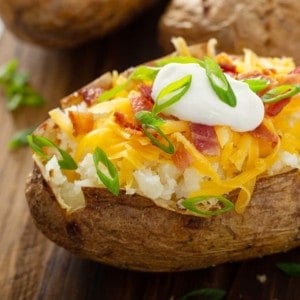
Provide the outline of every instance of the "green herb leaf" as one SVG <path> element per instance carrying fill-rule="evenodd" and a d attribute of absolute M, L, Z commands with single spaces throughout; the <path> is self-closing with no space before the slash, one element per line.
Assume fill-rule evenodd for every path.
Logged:
<path fill-rule="evenodd" d="M 169 57 L 163 58 L 159 60 L 155 63 L 158 67 L 162 67 L 168 64 L 173 63 L 179 63 L 183 64 L 192 63 L 201 64 L 199 65 L 203 66 L 203 61 L 200 60 L 196 58 L 187 56 L 173 56 Z"/>
<path fill-rule="evenodd" d="M 204 288 L 202 289 L 194 290 L 181 297 L 180 300 L 196 299 L 197 296 L 199 300 L 199 297 L 204 297 L 207 299 L 216 300 L 220 300 L 224 298 L 226 294 L 226 291 L 222 289 L 214 288 Z"/>
<path fill-rule="evenodd" d="M 151 143 L 167 153 L 172 154 L 174 153 L 174 147 L 173 145 L 167 137 L 161 130 L 159 127 L 161 125 L 165 122 L 164 120 L 155 115 L 151 112 L 147 111 L 140 111 L 135 114 L 136 119 L 142 124 L 142 129 L 144 134 L 150 139 Z M 159 136 L 166 142 L 166 144 L 161 142 L 160 141 L 160 140 L 153 135 L 155 134 Z M 154 134 L 152 132 L 154 131 Z"/>
<path fill-rule="evenodd" d="M 161 118 L 149 111 L 140 111 L 135 114 L 135 118 L 142 124 L 150 125 L 154 126 L 158 126 L 162 125 L 165 121 Z"/>
<path fill-rule="evenodd" d="M 156 101 L 153 108 L 153 113 L 156 114 L 160 113 L 162 111 L 168 107 L 179 101 L 189 88 L 191 84 L 192 79 L 192 75 L 187 75 L 169 84 L 161 90 L 157 97 Z M 159 103 L 162 102 L 161 104 Z"/>
<path fill-rule="evenodd" d="M 19 107 L 24 106 L 36 107 L 41 106 L 44 102 L 43 98 L 35 91 L 30 87 L 28 75 L 18 72 L 17 68 L 18 64 L 16 60 L 12 60 L 5 65 L 0 69 L 0 84 L 2 87 L 5 95 L 7 99 L 7 108 L 12 111 Z"/>
<path fill-rule="evenodd" d="M 109 159 L 103 150 L 98 147 L 97 147 L 94 152 L 93 154 L 93 158 L 97 174 L 102 183 L 105 185 L 112 194 L 117 195 L 119 194 L 120 187 L 119 186 L 119 179 L 117 169 Z M 99 167 L 99 163 L 103 164 L 107 169 L 109 173 L 110 177 L 106 176 L 100 169 Z"/>
<path fill-rule="evenodd" d="M 130 76 L 129 78 L 132 80 L 138 80 L 145 81 L 149 80 L 153 81 L 155 78 L 160 69 L 146 66 L 140 66 L 136 68 L 135 68 L 133 72 Z"/>
<path fill-rule="evenodd" d="M 270 90 L 265 94 L 262 97 L 262 101 L 265 103 L 274 103 L 284 99 L 289 98 L 299 93 L 300 91 L 300 86 L 296 86 L 291 84 L 284 84 L 286 85 L 281 85 L 274 88 Z"/>
<path fill-rule="evenodd" d="M 26 129 L 25 129 L 14 134 L 14 135 L 8 144 L 8 148 L 11 150 L 16 150 L 24 146 L 27 146 L 28 144 L 27 136 L 31 134 L 35 128 L 36 127 L 31 127 Z"/>
<path fill-rule="evenodd" d="M 118 85 L 111 89 L 103 92 L 98 98 L 98 102 L 102 102 L 107 101 L 111 99 L 117 95 L 115 94 L 117 94 L 122 91 L 127 87 L 128 83 L 128 81 L 126 81 L 126 82 L 120 85 Z"/>
<path fill-rule="evenodd" d="M 36 135 L 29 135 L 27 136 L 28 142 L 33 151 L 37 154 L 42 158 L 49 161 L 50 157 L 44 152 L 43 148 L 46 147 L 52 147 L 58 150 L 62 158 L 58 160 L 58 163 L 61 169 L 73 170 L 77 169 L 77 165 L 73 158 L 65 151 L 60 148 L 54 143 L 50 140 L 45 137 Z"/>
<path fill-rule="evenodd" d="M 181 203 L 186 209 L 200 216 L 204 217 L 215 216 L 229 211 L 233 209 L 234 205 L 231 201 L 226 198 L 222 196 L 200 196 L 196 197 L 184 199 Z"/>
<path fill-rule="evenodd" d="M 215 62 L 215 60 L 209 57 L 205 57 L 204 60 L 204 67 L 211 86 L 221 101 L 227 104 L 232 107 L 236 107 L 236 97 L 227 79 L 219 65 Z"/>
<path fill-rule="evenodd" d="M 165 152 L 169 154 L 173 154 L 175 150 L 173 145 L 166 135 L 163 133 L 159 127 L 147 124 L 142 124 L 143 133 L 150 139 L 151 143 L 159 148 Z M 151 130 L 153 131 L 161 137 L 166 143 L 167 144 L 162 143 L 159 139 L 155 137 Z"/>
<path fill-rule="evenodd" d="M 249 79 L 244 79 L 243 82 L 247 83 L 250 89 L 255 93 L 263 90 L 269 85 L 269 81 L 265 79 L 257 78 L 247 78 Z"/>
<path fill-rule="evenodd" d="M 142 66 L 135 68 L 133 72 L 129 77 L 125 83 L 116 86 L 109 90 L 103 92 L 98 98 L 98 102 L 102 102 L 110 100 L 115 97 L 118 93 L 126 89 L 131 80 L 139 80 L 144 81 L 149 80 L 153 80 L 157 74 L 159 70 L 160 69 L 145 66 Z"/>
<path fill-rule="evenodd" d="M 286 262 L 282 262 L 284 263 L 279 263 L 275 265 L 286 274 L 290 276 L 299 277 L 300 275 L 300 264 L 298 263 Z"/>

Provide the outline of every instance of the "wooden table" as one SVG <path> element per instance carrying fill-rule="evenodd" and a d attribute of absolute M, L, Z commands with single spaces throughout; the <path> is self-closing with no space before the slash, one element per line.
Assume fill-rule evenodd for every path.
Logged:
<path fill-rule="evenodd" d="M 76 257 L 46 239 L 35 227 L 30 216 L 24 196 L 25 180 L 33 165 L 29 148 L 24 148 L 14 152 L 8 151 L 6 145 L 15 131 L 38 123 L 47 117 L 47 110 L 58 105 L 59 99 L 87 83 L 105 71 L 115 69 L 120 70 L 157 57 L 162 54 L 156 40 L 156 22 L 158 11 L 153 10 L 150 14 L 141 18 L 126 28 L 109 37 L 72 50 L 46 50 L 21 42 L 6 31 L 0 41 L 0 65 L 12 58 L 17 58 L 20 63 L 20 69 L 30 74 L 32 84 L 45 98 L 47 103 L 43 108 L 35 109 L 31 108 L 21 109 L 13 113 L 7 111 L 4 96 L 0 98 L 0 118 L 2 126 L 0 133 L 1 144 L 0 159 L 0 299 L 150 299 L 178 299 L 191 290 L 207 287 L 223 288 L 227 291 L 226 299 L 300 299 L 300 278 L 288 277 L 276 268 L 276 263 L 284 261 L 300 262 L 300 254 L 297 250 L 260 259 L 251 260 L 246 262 L 227 264 L 203 270 L 189 272 L 156 274 L 150 273 L 142 273 L 116 269 Z M 261 275 L 266 275 L 266 281 L 263 283 L 257 279 Z"/>

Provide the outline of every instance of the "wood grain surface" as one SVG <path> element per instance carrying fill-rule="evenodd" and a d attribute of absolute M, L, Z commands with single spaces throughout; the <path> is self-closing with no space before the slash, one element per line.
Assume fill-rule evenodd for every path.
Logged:
<path fill-rule="evenodd" d="M 1 203 L 0 214 L 0 299 L 145 299 L 178 299 L 191 290 L 210 287 L 221 288 L 227 291 L 225 299 L 263 299 L 292 300 L 300 299 L 300 278 L 289 277 L 276 268 L 276 263 L 285 261 L 300 262 L 299 250 L 244 262 L 228 264 L 197 271 L 177 273 L 143 273 L 120 270 L 76 257 L 46 239 L 35 227 L 29 214 L 24 194 L 25 180 L 33 165 L 29 149 L 25 148 L 12 152 L 6 146 L 12 135 L 18 130 L 37 124 L 46 118 L 49 109 L 58 105 L 59 99 L 84 85 L 107 70 L 115 69 L 122 71 L 128 67 L 157 57 L 162 54 L 156 40 L 156 21 L 163 7 L 159 7 L 142 16 L 138 20 L 109 37 L 72 50 L 47 50 L 21 42 L 5 31 L 0 41 L 0 65 L 12 58 L 19 59 L 21 70 L 30 74 L 32 85 L 43 95 L 47 102 L 43 108 L 35 109 L 31 108 L 21 109 L 13 113 L 7 111 L 4 96 L 0 94 L 0 118 L 2 126 L 0 132 L 0 199 Z M 264 284 L 258 280 L 258 275 L 267 275 Z"/>

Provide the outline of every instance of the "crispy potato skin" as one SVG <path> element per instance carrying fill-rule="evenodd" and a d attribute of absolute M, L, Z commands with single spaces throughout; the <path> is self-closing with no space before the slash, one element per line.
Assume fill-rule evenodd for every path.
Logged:
<path fill-rule="evenodd" d="M 40 0 L 0 0 L 0 14 L 9 29 L 21 38 L 38 44 L 43 46 L 64 48 L 77 45 L 89 40 L 106 35 L 121 25 L 127 22 L 140 12 L 154 4 L 157 0 L 114 0 L 110 1 L 102 0 L 46 0 L 48 1 Z"/>
<path fill-rule="evenodd" d="M 235 0 L 172 0 L 160 20 L 160 38 L 161 42 L 168 51 L 171 49 L 170 38 L 173 36 L 183 36 L 189 44 L 199 43 L 213 37 L 219 40 L 219 49 L 231 53 L 240 53 L 243 48 L 250 48 L 259 55 L 276 56 L 292 56 L 299 65 L 300 61 L 300 42 L 299 44 L 300 32 L 299 26 L 300 20 L 300 1 L 296 0 L 287 0 L 283 1 L 277 0 L 272 1 L 264 0 L 245 0 L 241 1 Z"/>
<path fill-rule="evenodd" d="M 115 197 L 106 190 L 97 188 L 84 188 L 86 207 L 68 214 L 59 206 L 51 189 L 36 165 L 27 182 L 26 195 L 31 213 L 37 226 L 46 236 L 59 245 L 77 255 L 117 267 L 143 271 L 179 271 L 197 269 L 232 261 L 243 260 L 249 258 L 262 256 L 291 249 L 300 245 L 300 204 L 299 200 L 300 182 L 299 172 L 294 170 L 278 175 L 259 179 L 257 183 L 250 205 L 244 214 L 239 215 L 234 212 L 211 218 L 202 218 L 179 214 L 156 206 L 150 199 L 137 195 L 126 195 L 122 193 L 119 197 Z M 233 193 L 230 198 L 235 199 L 237 194 Z"/>

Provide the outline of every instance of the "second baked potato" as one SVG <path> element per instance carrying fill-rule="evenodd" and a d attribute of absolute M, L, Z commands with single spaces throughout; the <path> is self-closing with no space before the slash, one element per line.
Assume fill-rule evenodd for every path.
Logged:
<path fill-rule="evenodd" d="M 243 48 L 250 48 L 259 55 L 276 56 L 290 56 L 294 58 L 297 63 L 300 63 L 300 31 L 299 27 L 300 19 L 300 2 L 297 0 L 273 1 L 261 0 L 254 1 L 250 0 L 239 1 L 235 0 L 172 0 L 165 12 L 160 21 L 160 36 L 161 42 L 168 51 L 171 49 L 170 38 L 174 36 L 183 36 L 189 44 L 201 42 L 213 37 L 219 40 L 220 49 L 232 53 L 240 53 Z"/>
<path fill-rule="evenodd" d="M 24 39 L 43 46 L 64 48 L 74 46 L 98 37 L 104 36 L 126 23 L 139 13 L 145 10 L 154 4 L 157 0 L 113 0 L 109 1 L 103 0 L 49 0 L 45 1 L 41 0 L 36 1 L 34 0 L 12 0 L 8 1 L 4 0 L 0 0 L 0 15 L 3 20 L 9 29 L 18 36 Z"/>

